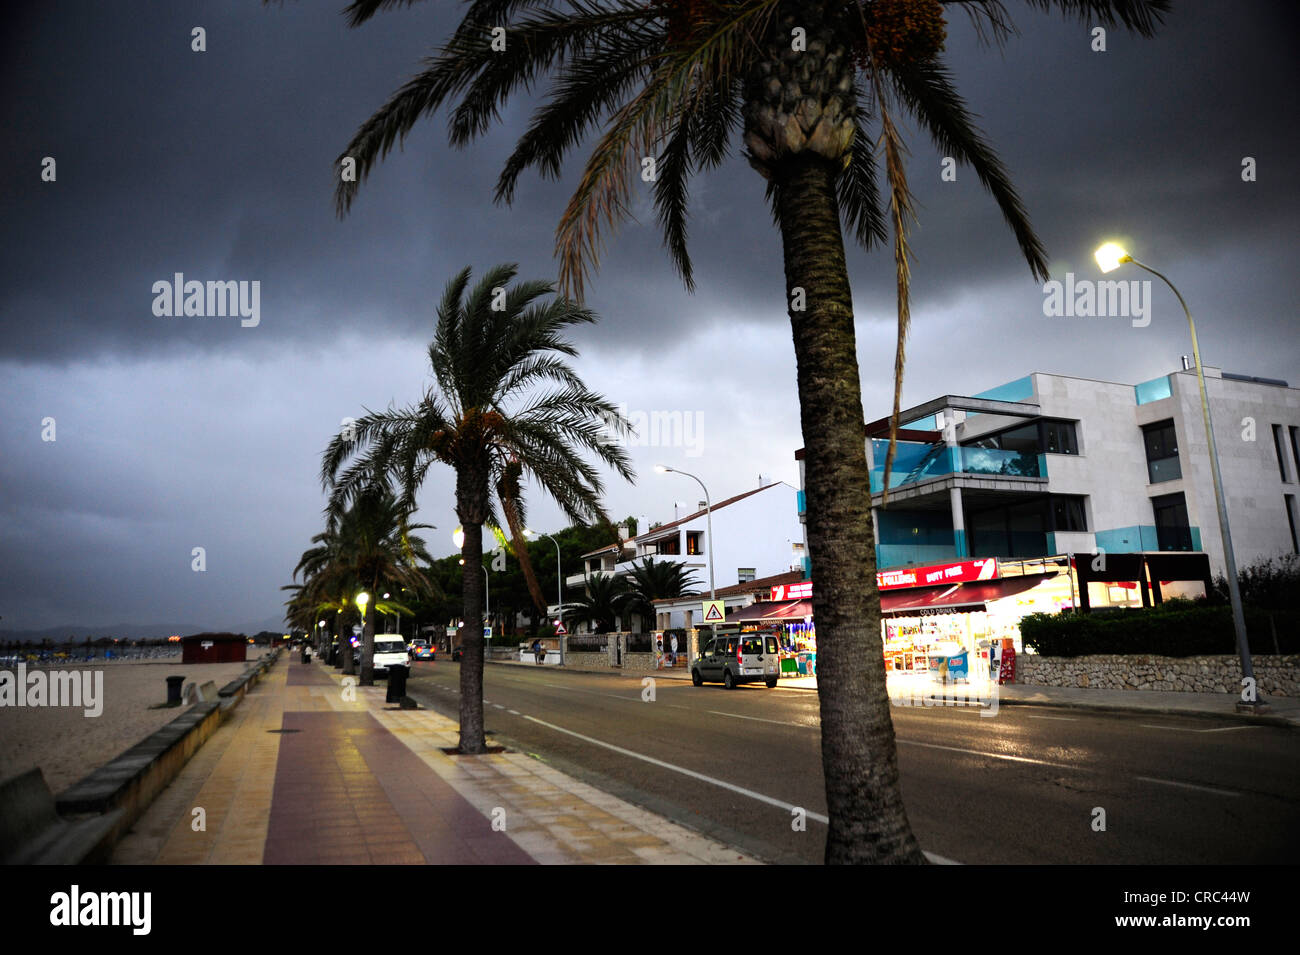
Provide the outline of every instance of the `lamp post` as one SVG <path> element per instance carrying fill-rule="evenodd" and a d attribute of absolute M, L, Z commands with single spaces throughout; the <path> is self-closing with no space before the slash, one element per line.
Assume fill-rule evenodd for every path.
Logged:
<path fill-rule="evenodd" d="M 554 537 L 548 534 L 525 529 L 525 534 L 533 534 L 550 539 L 556 548 L 557 558 L 557 613 L 562 624 L 562 558 L 559 544 Z M 560 652 L 560 665 L 565 666 L 565 641 L 562 635 L 559 640 Z"/>
<path fill-rule="evenodd" d="M 1249 679 L 1256 695 L 1253 701 L 1238 701 L 1238 708 L 1248 707 L 1258 712 L 1267 707 L 1257 688 L 1247 636 L 1228 515 L 1223 489 L 1216 443 L 1209 408 L 1197 335 L 1191 312 L 1180 292 L 1166 276 L 1132 257 L 1116 243 L 1106 243 L 1096 250 L 1095 257 L 1102 272 L 1107 273 L 1117 268 L 1120 264 L 1131 263 L 1155 275 L 1167 284 L 1175 294 L 1186 315 L 1191 336 L 1203 421 L 1206 429 L 1219 524 L 1220 528 L 1235 635 L 1244 679 Z"/>
<path fill-rule="evenodd" d="M 702 480 L 694 474 L 662 465 L 656 465 L 655 470 L 660 473 L 678 473 L 691 478 L 699 484 L 705 496 L 707 539 L 706 543 L 709 569 L 710 591 L 710 600 L 716 600 L 713 557 L 714 545 L 711 522 L 711 501 L 709 493 Z M 710 623 L 710 629 L 716 638 L 716 623 Z"/>

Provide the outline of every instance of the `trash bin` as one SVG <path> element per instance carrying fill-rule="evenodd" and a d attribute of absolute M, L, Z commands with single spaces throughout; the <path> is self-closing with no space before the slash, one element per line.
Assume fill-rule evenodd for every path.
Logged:
<path fill-rule="evenodd" d="M 167 685 L 167 705 L 177 705 L 181 703 L 182 699 L 182 688 L 185 676 L 170 676 L 165 678 Z"/>
<path fill-rule="evenodd" d="M 406 665 L 390 665 L 388 669 L 386 703 L 399 703 L 406 694 L 406 685 L 409 669 Z"/>

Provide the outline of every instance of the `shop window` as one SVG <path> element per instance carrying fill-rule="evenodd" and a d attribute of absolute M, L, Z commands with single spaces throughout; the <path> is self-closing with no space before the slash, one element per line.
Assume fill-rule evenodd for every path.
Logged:
<path fill-rule="evenodd" d="M 686 553 L 689 555 L 699 555 L 703 553 L 702 542 L 703 532 L 699 531 L 688 531 L 686 534 Z"/>
<path fill-rule="evenodd" d="M 1192 543 L 1187 509 L 1184 495 L 1180 493 L 1158 497 L 1152 499 L 1158 549 L 1162 551 L 1191 551 Z"/>
<path fill-rule="evenodd" d="M 1170 420 L 1143 427 L 1144 444 L 1148 467 L 1150 484 L 1160 483 L 1181 478 L 1181 473 L 1176 432 L 1173 422 Z"/>
<path fill-rule="evenodd" d="M 1088 531 L 1087 525 L 1084 498 L 1080 496 L 1052 496 L 1051 503 L 1053 531 L 1076 532 Z"/>

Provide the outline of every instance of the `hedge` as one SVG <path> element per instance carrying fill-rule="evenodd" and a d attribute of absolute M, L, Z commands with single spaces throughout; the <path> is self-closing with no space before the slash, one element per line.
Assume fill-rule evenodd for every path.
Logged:
<path fill-rule="evenodd" d="M 1094 654 L 1147 654 L 1177 657 L 1200 655 L 1235 655 L 1237 651 L 1230 607 L 1183 603 L 1159 608 L 1087 613 L 1031 614 L 1022 619 L 1020 626 L 1023 643 L 1045 657 L 1071 657 Z M 1300 611 L 1269 611 L 1248 607 L 1244 609 L 1251 654 L 1300 653 Z M 1276 649 L 1272 628 L 1276 628 Z"/>

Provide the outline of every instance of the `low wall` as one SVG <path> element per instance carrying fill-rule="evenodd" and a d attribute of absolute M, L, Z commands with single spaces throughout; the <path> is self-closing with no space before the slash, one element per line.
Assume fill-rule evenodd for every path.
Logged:
<path fill-rule="evenodd" d="M 593 668 L 610 669 L 610 655 L 606 652 L 582 652 L 567 650 L 565 658 L 566 666 L 577 668 Z"/>
<path fill-rule="evenodd" d="M 223 689 L 223 699 L 195 704 L 168 724 L 116 758 L 93 772 L 57 796 L 56 807 L 61 815 L 81 816 L 122 810 L 122 815 L 106 840 L 107 847 L 115 844 L 147 809 L 155 797 L 172 782 L 192 756 L 215 731 L 252 686 L 275 665 L 280 655 L 278 649 L 251 664 L 243 675 Z"/>
<path fill-rule="evenodd" d="M 1017 683 L 1040 686 L 1085 687 L 1101 689 L 1152 690 L 1215 693 L 1241 693 L 1241 664 L 1238 657 L 1229 655 L 1197 656 L 1178 658 L 1149 655 L 1094 655 L 1075 657 L 1046 657 L 1034 654 L 1021 654 L 1016 659 Z M 1252 661 L 1259 691 L 1263 696 L 1300 697 L 1300 655 L 1254 655 Z"/>

